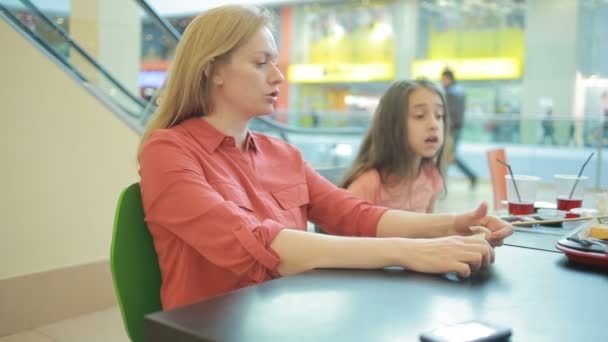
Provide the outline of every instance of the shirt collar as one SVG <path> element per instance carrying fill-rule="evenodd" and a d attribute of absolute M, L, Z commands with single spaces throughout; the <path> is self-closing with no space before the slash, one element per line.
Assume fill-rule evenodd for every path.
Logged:
<path fill-rule="evenodd" d="M 230 140 L 234 141 L 234 137 L 228 136 L 218 130 L 205 120 L 198 117 L 185 120 L 180 125 L 189 132 L 200 145 L 209 153 L 211 153 L 218 149 L 223 143 L 229 143 Z M 252 133 L 248 131 L 245 141 L 246 149 L 255 152 L 259 151 L 256 139 Z"/>
<path fill-rule="evenodd" d="M 256 139 L 258 139 L 249 131 L 248 130 L 245 143 L 248 149 L 254 152 L 259 152 L 259 150 L 258 143 L 256 143 Z"/>

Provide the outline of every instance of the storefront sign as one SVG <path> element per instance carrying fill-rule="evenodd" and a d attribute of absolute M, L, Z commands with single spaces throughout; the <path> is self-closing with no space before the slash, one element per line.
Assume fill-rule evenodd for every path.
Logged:
<path fill-rule="evenodd" d="M 489 80 L 512 79 L 518 79 L 522 77 L 522 70 L 521 63 L 518 59 L 512 58 L 478 58 L 474 59 L 452 59 L 430 60 L 417 60 L 412 65 L 412 78 L 424 78 L 434 80 L 439 79 L 443 70 L 447 67 L 453 70 L 457 79 L 462 80 Z"/>
<path fill-rule="evenodd" d="M 347 82 L 359 82 L 382 81 L 388 81 L 394 79 L 394 66 L 391 64 L 378 63 L 374 64 L 302 64 L 290 65 L 288 69 L 288 80 L 292 83 L 324 83 Z"/>

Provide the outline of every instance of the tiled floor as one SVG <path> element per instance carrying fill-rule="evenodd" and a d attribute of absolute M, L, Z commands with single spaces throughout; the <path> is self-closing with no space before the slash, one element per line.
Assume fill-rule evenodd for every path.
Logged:
<path fill-rule="evenodd" d="M 128 342 L 130 341 L 125 332 L 118 307 L 112 307 L 107 309 L 80 316 L 70 319 L 39 327 L 32 330 L 4 337 L 0 337 L 0 342 L 103 342 Z"/>
<path fill-rule="evenodd" d="M 0 342 L 124 342 L 130 341 L 125 332 L 118 307 L 112 307 L 107 309 L 40 327 L 10 336 L 0 337 Z M 475 190 L 471 191 L 468 182 L 458 178 L 449 178 L 448 183 L 448 189 L 447 196 L 439 201 L 436 206 L 436 212 L 456 212 L 473 209 L 482 201 L 486 201 L 491 211 L 493 199 L 491 185 L 487 182 L 481 182 Z M 537 199 L 544 201 L 554 201 L 553 187 L 541 186 Z M 595 202 L 595 193 L 587 192 L 584 204 L 588 206 L 593 206 Z"/>

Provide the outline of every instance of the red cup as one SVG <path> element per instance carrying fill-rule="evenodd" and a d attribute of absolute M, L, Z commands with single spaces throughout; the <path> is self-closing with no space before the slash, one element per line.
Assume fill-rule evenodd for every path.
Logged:
<path fill-rule="evenodd" d="M 568 212 L 565 214 L 565 218 L 579 218 L 580 216 L 579 214 L 571 212 Z"/>
<path fill-rule="evenodd" d="M 512 202 L 508 202 L 508 208 L 509 214 L 514 215 L 526 215 L 533 214 L 534 212 L 534 202 L 516 203 Z"/>
<path fill-rule="evenodd" d="M 568 211 L 575 208 L 579 208 L 583 206 L 582 205 L 583 200 L 580 198 L 568 198 L 564 196 L 559 196 L 557 199 L 557 209 L 560 210 L 564 211 Z"/>

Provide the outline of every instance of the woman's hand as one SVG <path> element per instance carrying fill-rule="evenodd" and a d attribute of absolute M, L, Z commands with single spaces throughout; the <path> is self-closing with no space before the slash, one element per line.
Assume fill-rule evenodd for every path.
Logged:
<path fill-rule="evenodd" d="M 487 204 L 483 202 L 473 211 L 456 216 L 453 226 L 448 232 L 448 235 L 456 235 L 467 236 L 473 233 L 469 228 L 472 226 L 482 226 L 488 228 L 492 233 L 488 240 L 492 246 L 501 246 L 504 239 L 513 234 L 513 226 L 497 217 L 487 215 Z"/>
<path fill-rule="evenodd" d="M 456 272 L 463 277 L 469 277 L 473 271 L 494 261 L 494 253 L 493 249 L 488 242 L 474 237 L 452 236 L 447 237 L 428 239 L 400 239 L 399 243 L 406 243 L 405 247 L 401 246 L 399 256 L 397 259 L 400 265 L 409 269 L 420 272 L 429 273 L 439 273 Z"/>

